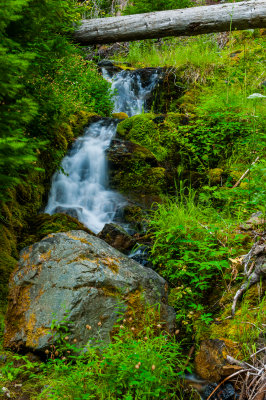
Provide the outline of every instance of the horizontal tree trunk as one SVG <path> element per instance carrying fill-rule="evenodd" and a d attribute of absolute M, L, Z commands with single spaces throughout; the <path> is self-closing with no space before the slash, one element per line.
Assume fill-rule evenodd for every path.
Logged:
<path fill-rule="evenodd" d="M 98 19 L 83 20 L 81 25 L 76 31 L 74 35 L 76 40 L 82 44 L 110 43 L 171 36 L 190 36 L 214 32 L 218 32 L 256 28 L 262 28 L 266 27 L 266 0 L 257 0 L 255 1 L 248 1 L 190 8 L 131 15 L 127 16 Z"/>

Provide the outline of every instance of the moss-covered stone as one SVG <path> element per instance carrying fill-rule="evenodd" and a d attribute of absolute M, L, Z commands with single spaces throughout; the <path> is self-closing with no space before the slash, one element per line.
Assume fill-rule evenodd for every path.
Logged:
<path fill-rule="evenodd" d="M 140 225 L 143 220 L 143 210 L 140 206 L 134 205 L 127 205 L 124 209 L 124 218 L 126 222 L 130 222 L 129 223 L 138 225 L 139 223 Z"/>
<path fill-rule="evenodd" d="M 196 373 L 202 378 L 208 381 L 213 382 L 219 382 L 223 374 L 223 367 L 228 366 L 227 355 L 238 357 L 239 351 L 236 344 L 229 340 L 222 340 L 216 339 L 214 340 L 207 340 L 202 342 L 199 350 L 196 355 L 195 360 L 195 365 Z"/>
<path fill-rule="evenodd" d="M 18 246 L 21 249 L 41 240 L 46 236 L 52 233 L 63 232 L 74 230 L 83 230 L 88 233 L 94 235 L 91 231 L 75 218 L 72 217 L 66 214 L 58 213 L 53 215 L 45 214 L 40 214 L 29 220 L 29 226 L 27 231 L 23 232 L 23 236 Z"/>
<path fill-rule="evenodd" d="M 123 112 L 118 112 L 120 113 L 114 113 L 112 114 L 112 118 L 119 119 L 125 119 L 129 118 L 127 114 Z"/>
<path fill-rule="evenodd" d="M 187 88 L 185 80 L 181 73 L 177 70 L 172 69 L 165 69 L 163 77 L 155 89 L 151 98 L 149 102 L 150 109 L 157 113 L 166 113 L 174 111 L 175 112 L 178 108 L 179 104 L 179 100 Z"/>
<path fill-rule="evenodd" d="M 209 176 L 210 184 L 213 185 L 217 185 L 221 184 L 221 180 L 223 172 L 223 169 L 219 168 L 209 169 Z"/>

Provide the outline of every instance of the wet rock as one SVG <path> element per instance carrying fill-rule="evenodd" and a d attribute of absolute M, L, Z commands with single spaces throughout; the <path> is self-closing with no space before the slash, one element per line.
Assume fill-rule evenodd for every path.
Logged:
<path fill-rule="evenodd" d="M 107 154 L 111 169 L 115 169 L 119 168 L 123 169 L 128 168 L 128 162 L 133 158 L 144 161 L 151 166 L 158 166 L 158 163 L 155 157 L 150 150 L 138 144 L 134 143 L 130 141 L 115 138 L 112 142 Z"/>
<path fill-rule="evenodd" d="M 138 202 L 141 206 L 145 205 L 150 206 L 153 202 L 158 201 L 160 193 L 165 185 L 165 179 L 166 171 L 164 168 L 160 167 L 156 158 L 150 150 L 145 147 L 127 140 L 116 138 L 112 142 L 107 154 L 109 162 L 110 186 L 124 194 L 131 200 L 134 202 Z"/>
<path fill-rule="evenodd" d="M 215 400 L 235 400 L 239 397 L 235 391 L 234 387 L 231 383 L 227 383 L 223 385 L 222 385 L 217 388 L 218 385 L 215 383 L 213 384 L 208 384 L 202 394 L 202 400 L 208 400 L 206 399 Z M 211 397 L 211 395 L 216 388 L 218 389 L 215 392 Z"/>
<path fill-rule="evenodd" d="M 226 357 L 227 355 L 231 355 L 235 350 L 234 346 L 232 342 L 228 340 L 210 339 L 202 342 L 199 350 L 195 358 L 195 368 L 196 372 L 201 378 L 211 382 L 218 382 L 224 374 L 223 369 L 224 366 L 228 365 Z"/>
<path fill-rule="evenodd" d="M 128 253 L 130 249 L 132 249 L 136 242 L 133 240 L 132 236 L 127 233 L 120 225 L 114 223 L 110 223 L 105 225 L 103 229 L 97 236 L 101 239 L 103 240 L 116 249 L 126 254 Z"/>
<path fill-rule="evenodd" d="M 181 73 L 177 70 L 169 69 L 163 69 L 160 73 L 160 78 L 156 87 L 151 97 L 147 101 L 147 106 L 150 110 L 152 108 L 156 114 L 165 114 L 172 111 L 176 111 L 179 107 L 178 103 L 180 98 L 184 93 L 187 89 L 187 85 L 184 78 Z"/>
<path fill-rule="evenodd" d="M 56 338 L 50 328 L 53 320 L 62 321 L 65 317 L 72 322 L 69 328 L 68 337 L 69 343 L 73 343 L 73 339 L 80 346 L 84 346 L 94 338 L 108 342 L 119 316 L 132 313 L 134 308 L 135 318 L 134 323 L 136 328 L 144 323 L 145 307 L 147 303 L 160 305 L 160 320 L 165 321 L 165 328 L 172 332 L 174 328 L 175 313 L 167 303 L 167 282 L 151 269 L 145 268 L 116 250 L 100 239 L 83 231 L 71 231 L 69 232 L 52 234 L 32 246 L 21 251 L 19 265 L 10 278 L 9 301 L 4 338 L 4 347 L 16 350 L 45 352 Z"/>
<path fill-rule="evenodd" d="M 82 208 L 81 207 L 73 208 L 61 206 L 59 206 L 55 208 L 54 211 L 55 215 L 57 213 L 66 214 L 76 219 L 78 219 L 78 210 L 82 210 Z"/>
<path fill-rule="evenodd" d="M 129 255 L 130 258 L 136 261 L 142 265 L 146 267 L 152 268 L 152 264 L 150 260 L 151 252 L 150 254 L 151 247 L 146 245 L 140 245 L 138 248 Z"/>
<path fill-rule="evenodd" d="M 100 67 L 114 67 L 114 63 L 110 60 L 106 59 L 104 59 L 102 60 L 98 63 L 99 68 Z"/>
<path fill-rule="evenodd" d="M 146 215 L 144 211 L 140 205 L 139 204 L 129 203 L 124 207 L 123 214 L 123 218 L 126 223 L 129 223 L 132 228 L 139 232 L 141 232 L 145 230 L 147 222 L 145 220 Z"/>
<path fill-rule="evenodd" d="M 107 154 L 109 162 L 110 182 L 110 186 L 127 196 L 131 201 L 136 202 L 142 206 L 149 206 L 154 202 L 160 201 L 160 195 L 166 186 L 166 169 L 160 166 L 154 154 L 147 148 L 131 141 L 115 138 L 112 142 Z"/>

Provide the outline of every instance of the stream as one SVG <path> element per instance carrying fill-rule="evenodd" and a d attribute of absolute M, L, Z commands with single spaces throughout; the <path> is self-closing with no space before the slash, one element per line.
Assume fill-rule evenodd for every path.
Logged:
<path fill-rule="evenodd" d="M 59 212 L 68 214 L 76 218 L 95 233 L 101 232 L 105 224 L 113 222 L 127 203 L 121 194 L 109 188 L 109 174 L 106 153 L 115 134 L 119 120 L 112 118 L 103 118 L 98 121 L 89 125 L 85 130 L 83 135 L 76 140 L 71 149 L 62 161 L 60 170 L 54 174 L 48 201 L 45 212 L 49 214 L 54 214 Z M 156 69 L 152 70 L 148 77 L 143 78 L 140 70 L 133 71 L 125 70 L 113 74 L 112 69 L 102 68 L 102 76 L 110 82 L 114 96 L 114 113 L 125 112 L 129 117 L 147 111 L 147 100 L 158 82 L 160 73 Z"/>

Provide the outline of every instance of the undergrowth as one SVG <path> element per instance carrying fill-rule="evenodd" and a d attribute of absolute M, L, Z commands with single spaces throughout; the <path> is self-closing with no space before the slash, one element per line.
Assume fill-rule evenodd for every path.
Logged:
<path fill-rule="evenodd" d="M 0 380 L 1 384 L 6 386 L 9 394 L 12 398 L 12 382 L 25 381 L 32 386 L 32 399 L 102 399 L 125 399 L 129 400 L 162 398 L 169 399 L 183 399 L 184 389 L 180 377 L 185 358 L 181 350 L 181 344 L 163 330 L 156 317 L 156 312 L 151 308 L 147 308 L 145 314 L 145 328 L 137 333 L 133 331 L 134 319 L 121 319 L 115 328 L 116 332 L 112 338 L 112 342 L 108 344 L 96 342 L 94 346 L 89 345 L 83 349 L 78 348 L 74 341 L 70 344 L 67 335 L 70 321 L 54 321 L 52 330 L 56 335 L 57 340 L 46 353 L 47 357 L 46 362 L 34 362 L 23 356 L 8 354 L 8 361 L 2 369 Z"/>

